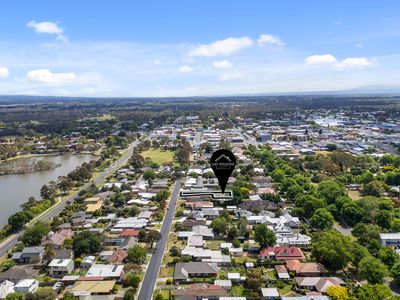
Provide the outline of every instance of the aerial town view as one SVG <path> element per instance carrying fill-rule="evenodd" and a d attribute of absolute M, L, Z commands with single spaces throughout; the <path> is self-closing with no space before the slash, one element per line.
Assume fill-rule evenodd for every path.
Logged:
<path fill-rule="evenodd" d="M 0 192 L 0 299 L 14 300 L 400 300 L 400 39 L 399 2 L 394 0 L 298 1 L 127 1 L 16 1 L 3 3 L 0 12 Z"/>

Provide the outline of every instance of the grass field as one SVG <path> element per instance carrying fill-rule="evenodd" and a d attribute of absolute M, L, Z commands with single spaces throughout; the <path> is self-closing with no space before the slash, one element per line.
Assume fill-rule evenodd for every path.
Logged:
<path fill-rule="evenodd" d="M 169 151 L 164 151 L 160 149 L 151 149 L 141 153 L 141 155 L 145 158 L 149 158 L 155 163 L 160 164 L 164 164 L 169 163 L 173 161 L 174 153 L 175 152 Z"/>

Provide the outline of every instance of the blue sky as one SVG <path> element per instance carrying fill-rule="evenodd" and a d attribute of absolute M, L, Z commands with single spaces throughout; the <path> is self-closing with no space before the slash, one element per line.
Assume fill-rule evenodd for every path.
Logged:
<path fill-rule="evenodd" d="M 71 96 L 177 96 L 322 91 L 340 91 L 372 86 L 390 87 L 400 87 L 400 34 L 400 1 L 304 1 L 300 0 L 284 1 L 225 1 L 221 0 L 183 1 L 74 1 L 15 1 L 3 2 L 0 11 L 0 94 L 58 95 Z"/>

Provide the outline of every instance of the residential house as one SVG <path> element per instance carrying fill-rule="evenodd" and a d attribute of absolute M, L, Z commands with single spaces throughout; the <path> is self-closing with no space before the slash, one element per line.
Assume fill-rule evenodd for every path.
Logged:
<path fill-rule="evenodd" d="M 80 298 L 85 297 L 89 295 L 110 295 L 116 282 L 115 280 L 92 280 L 88 281 L 76 281 L 70 291 L 73 295 Z M 95 299 L 97 298 L 90 297 L 90 299 Z"/>
<path fill-rule="evenodd" d="M 175 269 L 173 278 L 175 283 L 190 281 L 191 278 L 198 277 L 203 277 L 201 278 L 209 277 L 213 277 L 217 275 L 218 268 L 216 264 L 211 263 L 199 262 L 191 262 L 187 263 L 178 263 L 175 265 Z"/>
<path fill-rule="evenodd" d="M 269 300 L 276 300 L 280 299 L 280 296 L 277 288 L 262 288 L 261 291 L 262 295 L 262 299 Z"/>
<path fill-rule="evenodd" d="M 327 271 L 324 267 L 324 266 L 318 263 L 310 262 L 301 262 L 298 260 L 287 260 L 286 263 L 287 269 L 291 272 L 292 272 L 297 276 L 311 277 L 315 277 L 324 275 L 328 272 Z"/>
<path fill-rule="evenodd" d="M 215 285 L 200 283 L 202 284 L 193 284 L 187 288 L 181 289 L 174 289 L 172 293 L 175 300 L 201 300 L 205 299 L 212 300 L 217 300 L 221 297 L 227 296 L 226 290 L 219 286 Z"/>
<path fill-rule="evenodd" d="M 86 256 L 82 259 L 81 266 L 81 267 L 85 269 L 89 269 L 95 262 L 96 261 L 96 257 L 94 256 Z"/>
<path fill-rule="evenodd" d="M 60 248 L 63 244 L 65 240 L 71 238 L 74 234 L 72 230 L 70 229 L 62 229 L 59 231 L 54 233 L 50 232 L 42 241 L 43 246 L 44 245 L 48 244 L 52 245 L 56 248 Z"/>
<path fill-rule="evenodd" d="M 290 276 L 286 269 L 284 265 L 275 265 L 275 270 L 279 279 L 284 280 L 289 280 L 290 278 Z"/>
<path fill-rule="evenodd" d="M 21 280 L 15 284 L 14 289 L 15 292 L 22 292 L 27 294 L 28 293 L 34 293 L 39 286 L 39 282 L 37 280 L 33 279 L 24 279 L 22 280 Z"/>
<path fill-rule="evenodd" d="M 221 287 L 225 289 L 226 290 L 231 290 L 232 288 L 232 281 L 230 280 L 215 280 L 213 284 Z"/>
<path fill-rule="evenodd" d="M 332 286 L 339 286 L 344 284 L 344 281 L 337 277 L 295 277 L 296 282 L 298 286 L 302 289 L 307 289 L 311 291 L 315 291 L 323 293 L 326 293 L 328 288 Z"/>
<path fill-rule="evenodd" d="M 14 283 L 16 283 L 21 280 L 26 279 L 34 278 L 35 277 L 39 274 L 39 270 L 31 268 L 32 267 L 22 266 L 15 266 L 5 271 L 0 273 L 0 281 L 8 280 Z"/>
<path fill-rule="evenodd" d="M 260 259 L 281 260 L 287 261 L 290 260 L 298 260 L 302 261 L 306 258 L 300 248 L 291 246 L 287 246 L 289 247 L 272 247 L 264 248 L 260 253 Z"/>
<path fill-rule="evenodd" d="M 380 236 L 380 242 L 381 246 L 392 246 L 396 248 L 399 248 L 400 246 L 400 232 L 398 233 L 381 233 Z"/>
<path fill-rule="evenodd" d="M 7 295 L 13 292 L 14 292 L 14 283 L 10 281 L 6 280 L 1 283 L 0 284 L 0 299 L 3 299 L 7 297 Z"/>
<path fill-rule="evenodd" d="M 12 255 L 11 259 L 17 263 L 40 263 L 43 257 L 44 252 L 46 248 L 39 246 L 35 246 L 33 247 L 26 247 L 21 251 L 23 252 L 16 252 Z"/>
<path fill-rule="evenodd" d="M 48 264 L 49 270 L 49 274 L 52 276 L 58 276 L 67 274 L 73 271 L 74 269 L 74 261 L 71 259 L 54 259 Z"/>
<path fill-rule="evenodd" d="M 103 204 L 103 200 L 99 197 L 92 197 L 84 199 L 84 203 L 86 204 L 86 212 L 89 213 L 93 213 L 101 208 Z"/>
<path fill-rule="evenodd" d="M 123 274 L 123 271 L 124 265 L 115 265 L 111 264 L 109 265 L 97 264 L 93 264 L 90 268 L 85 276 L 85 278 L 96 277 L 100 277 L 106 280 L 120 280 Z"/>

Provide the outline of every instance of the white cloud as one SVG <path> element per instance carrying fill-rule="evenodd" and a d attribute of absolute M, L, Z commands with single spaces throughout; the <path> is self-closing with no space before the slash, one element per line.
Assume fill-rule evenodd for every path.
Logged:
<path fill-rule="evenodd" d="M 59 27 L 57 23 L 47 21 L 41 22 L 37 22 L 33 20 L 28 23 L 27 24 L 28 27 L 34 29 L 36 33 L 41 34 L 52 34 L 57 36 L 57 39 L 65 42 L 68 39 L 64 36 L 64 32 L 63 29 Z"/>
<path fill-rule="evenodd" d="M 358 48 L 362 48 L 363 47 L 363 43 L 357 43 L 355 46 Z"/>
<path fill-rule="evenodd" d="M 72 72 L 64 73 L 52 73 L 50 70 L 46 69 L 41 69 L 37 70 L 33 70 L 29 71 L 26 75 L 26 77 L 30 82 L 43 84 L 56 85 L 60 85 L 72 83 L 77 83 L 78 79 L 76 74 Z"/>
<path fill-rule="evenodd" d="M 239 72 L 233 72 L 229 73 L 225 73 L 221 75 L 220 75 L 218 79 L 221 81 L 226 81 L 230 80 L 239 79 L 244 77 L 243 73 Z"/>
<path fill-rule="evenodd" d="M 233 64 L 230 61 L 226 60 L 222 60 L 218 61 L 214 61 L 213 63 L 213 66 L 218 69 L 224 69 L 232 67 Z"/>
<path fill-rule="evenodd" d="M 258 45 L 261 47 L 270 45 L 271 46 L 283 46 L 286 44 L 277 36 L 265 34 L 261 34 L 259 38 L 257 40 Z"/>
<path fill-rule="evenodd" d="M 337 60 L 333 55 L 329 54 L 322 55 L 315 55 L 307 57 L 305 60 L 306 65 L 315 66 L 322 66 L 320 65 L 331 66 L 336 69 L 361 68 L 368 67 L 372 66 L 372 62 L 367 58 L 362 57 L 358 58 L 346 58 L 340 61 Z"/>
<path fill-rule="evenodd" d="M 329 64 L 333 64 L 337 62 L 336 58 L 333 55 L 329 54 L 324 54 L 322 55 L 314 55 L 310 56 L 305 59 L 305 63 L 308 65 L 314 65 Z"/>
<path fill-rule="evenodd" d="M 184 65 L 180 67 L 179 70 L 180 72 L 184 73 L 188 73 L 193 71 L 193 68 L 187 65 Z"/>
<path fill-rule="evenodd" d="M 336 65 L 337 68 L 359 68 L 368 67 L 372 66 L 372 62 L 367 58 L 362 57 L 360 58 L 347 58 L 343 60 Z"/>
<path fill-rule="evenodd" d="M 0 79 L 3 78 L 7 78 L 9 76 L 9 72 L 8 68 L 4 67 L 1 67 L 0 65 Z"/>
<path fill-rule="evenodd" d="M 193 50 L 189 52 L 189 56 L 211 57 L 223 55 L 229 55 L 242 49 L 253 45 L 253 40 L 248 37 L 243 37 L 238 38 L 234 37 L 231 37 L 223 40 L 219 40 L 207 45 L 201 45 L 197 47 Z"/>

